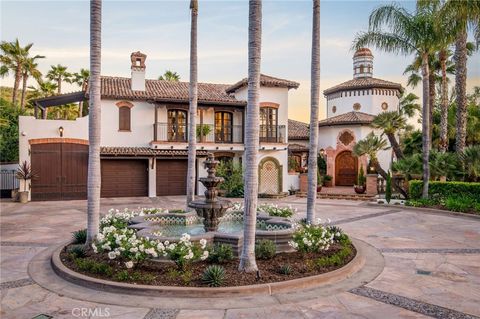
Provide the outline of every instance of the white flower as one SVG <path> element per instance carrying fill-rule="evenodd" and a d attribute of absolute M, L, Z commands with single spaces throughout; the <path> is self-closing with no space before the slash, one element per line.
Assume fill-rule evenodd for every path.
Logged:
<path fill-rule="evenodd" d="M 164 244 L 166 246 L 170 245 L 169 244 L 169 241 L 165 241 Z"/>
<path fill-rule="evenodd" d="M 200 243 L 202 249 L 204 249 L 206 247 L 207 241 L 206 239 L 200 239 L 199 243 Z"/>
<path fill-rule="evenodd" d="M 102 233 L 98 233 L 100 234 L 97 234 L 97 240 L 99 241 L 103 241 L 105 237 L 104 236 Z"/>
<path fill-rule="evenodd" d="M 127 261 L 129 262 L 125 262 L 126 269 L 127 268 L 129 269 L 132 268 L 134 264 L 133 261 Z"/>
<path fill-rule="evenodd" d="M 108 242 L 104 244 L 101 246 L 102 249 L 107 250 L 111 250 L 111 248 Z"/>
<path fill-rule="evenodd" d="M 98 253 L 98 249 L 96 245 L 93 243 L 91 244 L 93 245 L 91 245 L 94 252 L 94 253 Z"/>
<path fill-rule="evenodd" d="M 165 250 L 165 247 L 160 241 L 157 246 L 157 250 L 161 252 Z"/>
<path fill-rule="evenodd" d="M 116 252 L 112 251 L 111 250 L 108 254 L 109 259 L 115 259 L 117 255 Z"/>
<path fill-rule="evenodd" d="M 129 251 L 133 253 L 134 253 L 138 252 L 138 248 L 136 247 L 132 247 L 132 249 L 131 247 Z"/>
<path fill-rule="evenodd" d="M 170 250 L 176 249 L 174 248 L 176 247 L 174 243 L 173 243 L 169 245 L 168 245 L 167 249 Z"/>
<path fill-rule="evenodd" d="M 207 259 L 209 255 L 209 252 L 206 250 L 205 250 L 200 258 L 202 261 Z"/>

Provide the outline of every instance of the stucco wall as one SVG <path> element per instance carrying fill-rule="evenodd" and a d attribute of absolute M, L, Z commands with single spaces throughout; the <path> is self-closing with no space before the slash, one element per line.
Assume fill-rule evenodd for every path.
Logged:
<path fill-rule="evenodd" d="M 362 107 L 357 111 L 372 114 L 377 114 L 384 111 L 381 107 L 382 103 L 385 102 L 389 105 L 387 111 L 391 111 L 398 110 L 399 104 L 399 100 L 397 96 L 393 94 L 393 90 L 389 90 L 389 93 L 394 95 L 378 94 L 371 95 L 372 89 L 368 90 L 363 90 L 354 91 L 356 95 L 352 92 L 350 97 L 350 92 L 345 96 L 347 92 L 343 92 L 343 97 L 339 97 L 334 99 L 327 99 L 327 117 L 332 117 L 349 112 L 354 111 L 353 106 L 355 103 L 359 103 Z M 336 111 L 334 114 L 332 111 L 333 106 L 336 106 Z M 367 91 L 370 93 L 367 95 Z"/>

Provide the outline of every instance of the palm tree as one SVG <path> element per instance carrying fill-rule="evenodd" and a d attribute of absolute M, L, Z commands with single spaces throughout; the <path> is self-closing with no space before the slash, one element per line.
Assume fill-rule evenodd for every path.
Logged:
<path fill-rule="evenodd" d="M 387 172 L 381 167 L 376 154 L 380 151 L 389 149 L 387 141 L 380 136 L 375 135 L 374 132 L 370 132 L 365 138 L 361 140 L 356 143 L 353 149 L 353 154 L 358 157 L 365 155 L 367 155 L 371 164 L 380 175 L 385 179 L 387 178 Z"/>
<path fill-rule="evenodd" d="M 190 4 L 191 14 L 191 29 L 190 62 L 190 72 L 189 95 L 189 118 L 188 159 L 187 182 L 187 188 L 186 193 L 187 205 L 194 200 L 195 184 L 196 178 L 195 174 L 196 154 L 196 121 L 197 109 L 198 95 L 197 52 L 197 28 L 198 6 L 198 0 L 191 0 Z"/>
<path fill-rule="evenodd" d="M 101 95 L 100 91 L 101 61 L 101 36 L 102 0 L 91 0 L 90 5 L 90 66 L 91 74 L 89 82 L 89 144 L 88 175 L 87 190 L 88 194 L 87 213 L 87 245 L 91 243 L 95 238 L 99 231 L 100 199 L 101 181 L 100 158 L 101 128 Z"/>
<path fill-rule="evenodd" d="M 400 114 L 405 115 L 410 118 L 411 118 L 415 115 L 416 111 L 420 112 L 421 108 L 420 104 L 418 104 L 417 100 L 419 99 L 418 96 L 413 93 L 409 93 L 405 95 L 403 92 L 401 98 L 400 96 L 399 106 L 399 110 Z"/>
<path fill-rule="evenodd" d="M 406 128 L 406 120 L 399 112 L 395 111 L 390 111 L 388 112 L 383 112 L 377 115 L 373 120 L 372 125 L 374 128 L 381 129 L 388 139 L 397 159 L 402 159 L 404 156 L 399 144 L 395 136 L 399 130 Z"/>
<path fill-rule="evenodd" d="M 90 70 L 81 68 L 79 72 L 77 72 L 73 73 L 73 77 L 72 82 L 75 83 L 80 86 L 82 91 L 85 91 L 87 87 L 87 83 L 90 75 Z M 80 101 L 79 103 L 78 116 L 81 117 L 83 116 L 83 101 Z"/>
<path fill-rule="evenodd" d="M 38 56 L 34 57 L 28 58 L 23 62 L 22 69 L 22 82 L 23 80 L 21 95 L 21 103 L 20 107 L 23 111 L 25 104 L 26 93 L 27 87 L 27 83 L 29 76 L 31 76 L 38 81 L 40 80 L 42 75 L 40 71 L 38 69 L 38 65 L 39 64 L 34 61 L 41 57 Z"/>
<path fill-rule="evenodd" d="M 72 74 L 68 72 L 67 71 L 67 67 L 59 64 L 55 65 L 51 65 L 51 69 L 49 71 L 46 76 L 49 80 L 54 81 L 57 83 L 58 94 L 61 94 L 62 82 L 65 81 L 68 83 L 71 83 Z"/>
<path fill-rule="evenodd" d="M 441 14 L 447 25 L 452 28 L 456 35 L 454 59 L 455 61 L 455 85 L 457 110 L 456 115 L 456 129 L 457 127 L 455 148 L 457 153 L 462 153 L 466 145 L 467 109 L 466 79 L 467 77 L 467 57 L 468 53 L 467 36 L 467 32 L 469 28 L 474 31 L 477 47 L 480 42 L 480 1 L 476 0 L 466 0 L 460 1 L 452 0 L 448 0 L 443 7 Z"/>
<path fill-rule="evenodd" d="M 158 80 L 162 80 L 169 81 L 178 82 L 180 79 L 180 75 L 176 74 L 178 73 L 170 70 L 166 70 L 164 74 L 158 77 Z M 193 12 L 193 9 L 192 10 Z"/>
<path fill-rule="evenodd" d="M 260 78 L 261 52 L 262 10 L 262 0 L 249 0 L 249 22 L 248 45 L 248 91 L 247 110 L 245 134 L 245 144 L 244 207 L 244 239 L 239 266 L 239 271 L 249 272 L 253 272 L 258 270 L 255 258 L 255 239 L 256 221 L 258 197 L 258 160 L 259 138 L 259 100 Z"/>
<path fill-rule="evenodd" d="M 12 42 L 2 41 L 0 45 L 0 61 L 2 65 L 0 69 L 0 76 L 4 77 L 9 74 L 9 71 L 12 71 L 14 76 L 14 82 L 12 98 L 12 104 L 16 105 L 17 99 L 17 94 L 22 76 L 22 71 L 24 62 L 29 58 L 29 52 L 33 45 L 33 43 L 30 43 L 23 47 L 20 44 L 18 38 Z M 32 59 L 44 58 L 44 56 L 36 55 Z"/>
<path fill-rule="evenodd" d="M 319 112 L 320 73 L 320 0 L 313 0 L 313 14 L 312 37 L 312 49 L 311 53 L 312 57 L 311 66 L 311 98 L 310 121 L 309 157 L 308 158 L 308 182 L 307 205 L 307 222 L 312 224 L 315 223 L 315 215 L 317 192 L 317 185 L 318 181 L 317 172 L 318 168 L 317 164 L 318 150 L 318 132 L 319 128 L 318 124 Z"/>
<path fill-rule="evenodd" d="M 465 148 L 463 152 L 459 155 L 463 165 L 466 169 L 465 173 L 468 180 L 473 181 L 480 181 L 480 145 L 474 145 Z"/>
<path fill-rule="evenodd" d="M 436 52 L 439 42 L 438 38 L 442 36 L 434 26 L 434 16 L 425 12 L 418 11 L 414 14 L 409 13 L 404 9 L 394 4 L 379 7 L 371 13 L 369 23 L 369 31 L 358 34 L 354 41 L 354 47 L 357 48 L 373 45 L 384 51 L 388 52 L 404 54 L 419 54 L 422 58 L 423 103 L 422 114 L 422 128 L 423 182 L 422 198 L 428 198 L 428 190 L 430 175 L 429 167 L 430 135 L 430 100 L 429 81 L 430 77 L 429 62 L 429 57 Z M 388 32 L 383 30 L 384 26 L 388 28 Z"/>
<path fill-rule="evenodd" d="M 31 90 L 31 94 L 29 96 L 29 100 L 29 104 L 33 104 L 30 101 L 32 99 L 34 99 L 46 97 L 54 95 L 57 89 L 57 85 L 55 83 L 48 81 L 44 81 L 41 79 L 37 79 L 38 87 L 30 86 L 27 88 Z M 47 107 L 44 111 L 43 115 L 43 119 L 47 119 L 48 114 L 48 110 Z"/>

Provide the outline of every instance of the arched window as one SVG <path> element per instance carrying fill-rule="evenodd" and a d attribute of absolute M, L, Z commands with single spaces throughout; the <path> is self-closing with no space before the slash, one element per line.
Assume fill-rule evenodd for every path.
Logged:
<path fill-rule="evenodd" d="M 273 107 L 262 107 L 260 110 L 260 142 L 277 142 L 277 133 L 278 135 L 277 127 L 278 117 L 277 108 Z"/>
<path fill-rule="evenodd" d="M 360 65 L 360 73 L 364 73 L 364 65 Z"/>
<path fill-rule="evenodd" d="M 168 110 L 168 118 L 167 129 L 168 141 L 172 141 L 183 142 L 187 141 L 187 112 L 183 110 L 173 109 Z"/>
<path fill-rule="evenodd" d="M 219 112 L 215 112 L 215 142 L 226 143 L 231 143 L 232 141 L 233 122 L 233 118 L 232 113 L 228 112 L 221 111 Z"/>
<path fill-rule="evenodd" d="M 121 101 L 116 103 L 117 107 L 118 107 L 119 121 L 119 131 L 127 131 L 125 132 L 131 131 L 131 110 L 134 105 L 130 102 L 126 101 Z"/>

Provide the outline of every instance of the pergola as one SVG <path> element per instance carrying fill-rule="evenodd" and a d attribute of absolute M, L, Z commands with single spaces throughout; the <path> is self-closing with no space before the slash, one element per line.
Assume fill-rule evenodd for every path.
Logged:
<path fill-rule="evenodd" d="M 34 104 L 34 114 L 35 118 L 39 118 L 38 115 L 38 111 L 41 110 L 41 118 L 46 119 L 47 114 L 46 109 L 50 107 L 58 106 L 76 102 L 87 101 L 86 95 L 84 91 L 75 92 L 41 98 L 33 100 Z"/>

